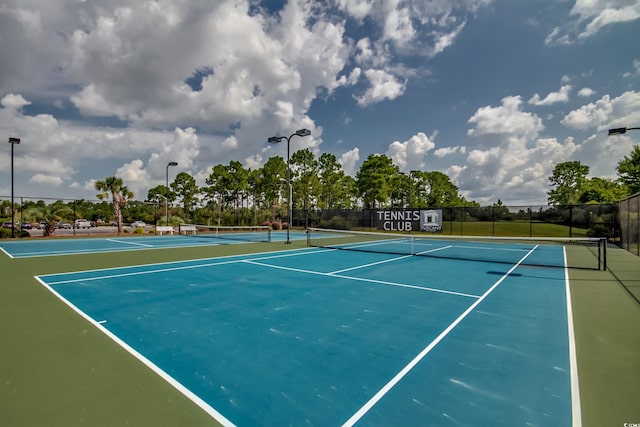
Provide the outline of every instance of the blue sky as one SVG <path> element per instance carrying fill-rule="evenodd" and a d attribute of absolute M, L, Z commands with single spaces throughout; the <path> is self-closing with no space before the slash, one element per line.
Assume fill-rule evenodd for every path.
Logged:
<path fill-rule="evenodd" d="M 274 155 L 286 156 L 286 147 L 266 144 L 268 136 L 287 135 L 302 127 L 312 130 L 311 137 L 292 139 L 292 151 L 308 147 L 317 154 L 332 152 L 352 176 L 369 154 L 387 154 L 402 171 L 421 170 L 446 172 L 467 199 L 490 205 L 499 199 L 511 205 L 545 204 L 549 177 L 556 163 L 577 159 L 590 167 L 591 176 L 616 178 L 615 166 L 640 141 L 640 132 L 608 139 L 608 127 L 640 126 L 640 0 L 334 0 L 328 1 L 170 0 L 8 0 L 0 9 L 0 128 L 5 136 L 21 137 L 22 143 L 15 147 L 16 194 L 22 196 L 95 199 L 94 180 L 119 175 L 140 201 L 145 199 L 148 189 L 164 182 L 168 161 L 180 163 L 170 170 L 170 180 L 180 171 L 189 172 L 202 186 L 213 165 L 236 160 L 256 169 Z M 10 195 L 10 145 L 0 150 L 0 196 Z"/>

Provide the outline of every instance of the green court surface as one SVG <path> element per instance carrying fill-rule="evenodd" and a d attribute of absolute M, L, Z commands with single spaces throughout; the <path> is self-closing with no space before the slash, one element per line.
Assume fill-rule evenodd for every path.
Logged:
<path fill-rule="evenodd" d="M 148 426 L 211 426 L 217 424 L 208 414 L 89 322 L 64 304 L 33 277 L 41 275 L 242 254 L 304 247 L 304 241 L 294 241 L 292 245 L 274 243 L 189 247 L 12 259 L 0 253 L 0 337 L 2 344 L 0 355 L 0 426 L 116 426 L 125 425 Z M 640 283 L 640 259 L 622 250 L 608 247 L 608 271 L 569 269 L 578 363 L 582 426 L 615 426 L 640 422 L 640 306 L 636 300 Z"/>

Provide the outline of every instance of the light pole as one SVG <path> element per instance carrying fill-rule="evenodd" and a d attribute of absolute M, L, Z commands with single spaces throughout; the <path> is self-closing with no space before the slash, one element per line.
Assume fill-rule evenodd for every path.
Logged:
<path fill-rule="evenodd" d="M 608 130 L 608 134 L 609 136 L 613 135 L 617 135 L 624 134 L 629 130 L 640 130 L 640 127 L 634 127 L 626 128 L 628 127 L 624 127 L 620 128 L 613 128 Z"/>
<path fill-rule="evenodd" d="M 312 133 L 307 129 L 300 129 L 295 132 L 288 137 L 272 137 L 268 138 L 268 143 L 272 143 L 275 144 L 280 142 L 283 140 L 287 140 L 287 180 L 289 189 L 288 208 L 287 238 L 285 244 L 291 244 L 290 235 L 290 229 L 292 226 L 292 190 L 290 160 L 290 141 L 293 136 L 299 136 L 301 137 L 308 136 Z"/>
<path fill-rule="evenodd" d="M 20 138 L 10 137 L 8 141 L 11 146 L 11 226 L 12 230 L 11 237 L 15 239 L 15 229 L 14 208 L 14 147 L 16 144 L 20 144 L 21 141 Z"/>
<path fill-rule="evenodd" d="M 176 162 L 172 161 L 167 164 L 166 169 L 166 185 L 167 191 L 169 191 L 168 176 L 168 171 L 170 166 L 176 166 L 179 164 Z M 168 197 L 165 197 L 165 213 L 166 223 L 167 227 L 169 225 L 168 208 Z"/>

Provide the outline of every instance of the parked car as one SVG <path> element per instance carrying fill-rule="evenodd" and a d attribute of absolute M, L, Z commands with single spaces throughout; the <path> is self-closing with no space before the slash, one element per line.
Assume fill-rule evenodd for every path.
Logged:
<path fill-rule="evenodd" d="M 74 222 L 74 228 L 80 229 L 81 228 L 90 228 L 91 226 L 91 224 L 88 220 L 84 219 L 76 219 Z"/>
<path fill-rule="evenodd" d="M 57 226 L 58 229 L 71 229 L 72 227 L 70 223 L 60 222 L 62 223 L 58 223 Z"/>
<path fill-rule="evenodd" d="M 141 221 L 135 221 L 131 223 L 131 228 L 143 228 L 146 226 L 145 222 Z"/>
<path fill-rule="evenodd" d="M 12 226 L 11 222 L 3 222 L 1 226 L 1 228 L 12 228 Z"/>
<path fill-rule="evenodd" d="M 25 223 L 27 222 L 23 223 L 22 222 L 21 228 L 24 230 L 28 230 L 32 229 L 32 225 L 29 223 Z"/>

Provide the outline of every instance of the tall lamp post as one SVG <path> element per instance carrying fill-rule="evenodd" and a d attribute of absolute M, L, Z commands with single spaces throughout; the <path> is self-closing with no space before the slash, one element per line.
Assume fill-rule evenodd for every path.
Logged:
<path fill-rule="evenodd" d="M 168 176 L 169 167 L 172 166 L 176 166 L 179 164 L 176 162 L 172 161 L 167 164 L 166 169 L 166 185 L 167 191 L 169 191 Z M 169 225 L 168 208 L 168 197 L 165 197 L 165 213 L 166 223 L 167 227 Z"/>
<path fill-rule="evenodd" d="M 285 140 L 287 141 L 287 178 L 289 192 L 288 205 L 288 214 L 287 237 L 285 244 L 291 244 L 290 235 L 290 229 L 292 226 L 292 186 L 291 179 L 290 156 L 290 141 L 293 136 L 297 136 L 301 137 L 308 136 L 312 133 L 307 129 L 301 129 L 287 137 L 282 136 L 277 138 L 276 136 L 268 138 L 268 143 L 272 143 L 275 144 Z"/>
<path fill-rule="evenodd" d="M 20 138 L 10 137 L 8 141 L 11 146 L 11 226 L 12 230 L 11 237 L 15 239 L 15 229 L 14 208 L 14 147 L 16 144 L 20 144 L 21 141 Z"/>

